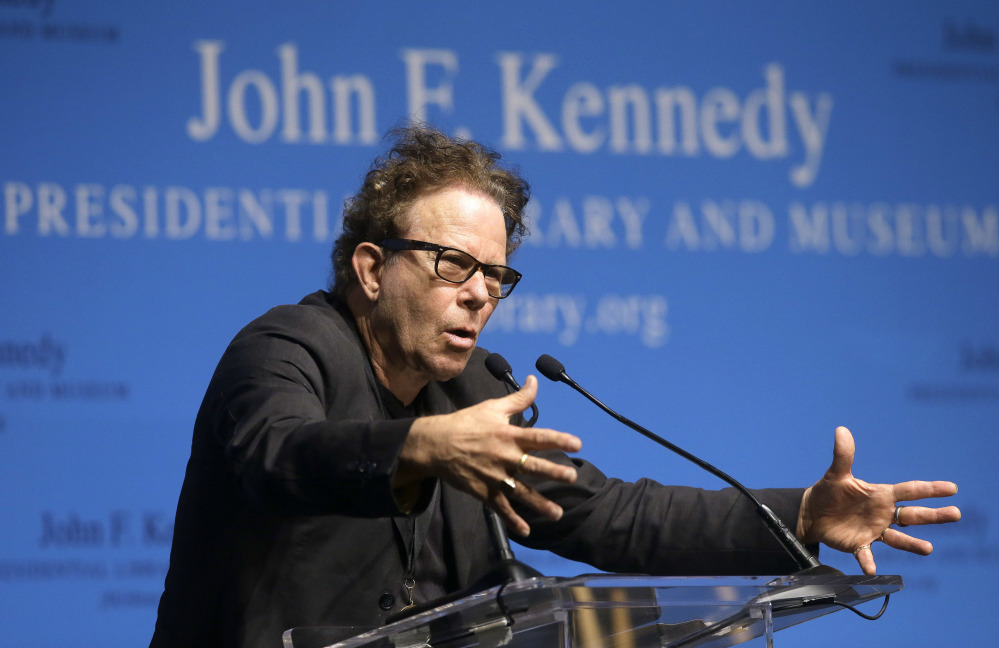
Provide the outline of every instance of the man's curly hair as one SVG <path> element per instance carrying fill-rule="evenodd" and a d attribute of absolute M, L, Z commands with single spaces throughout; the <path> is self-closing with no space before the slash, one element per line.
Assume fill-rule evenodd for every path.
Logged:
<path fill-rule="evenodd" d="M 409 226 L 403 216 L 410 205 L 418 198 L 430 192 L 451 187 L 460 187 L 485 193 L 494 199 L 504 215 L 507 237 L 506 253 L 509 258 L 527 233 L 523 212 L 530 196 L 529 184 L 515 171 L 498 166 L 500 155 L 476 142 L 448 136 L 436 129 L 423 124 L 415 124 L 390 131 L 396 142 L 386 155 L 375 160 L 359 192 L 345 202 L 342 227 L 331 254 L 332 266 L 329 290 L 340 298 L 345 298 L 348 288 L 358 281 L 352 266 L 352 257 L 357 246 L 364 242 L 376 243 L 387 238 L 398 238 Z"/>

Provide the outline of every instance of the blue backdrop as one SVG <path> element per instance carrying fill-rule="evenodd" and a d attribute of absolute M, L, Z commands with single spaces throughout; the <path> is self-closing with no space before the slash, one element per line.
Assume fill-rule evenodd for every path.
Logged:
<path fill-rule="evenodd" d="M 781 639 L 813 646 L 988 644 L 992 578 L 999 576 L 997 541 L 990 519 L 999 399 L 999 8 L 994 2 L 732 2 L 435 4 L 298 1 L 293 3 L 0 0 L 0 646 L 136 646 L 149 640 L 167 560 L 175 508 L 199 400 L 226 342 L 251 318 L 323 286 L 342 199 L 356 189 L 386 130 L 411 114 L 493 145 L 532 180 L 532 237 L 511 261 L 526 278 L 494 316 L 482 344 L 507 356 L 522 381 L 541 352 L 558 356 L 577 380 L 640 422 L 756 487 L 810 484 L 828 467 L 835 425 L 848 425 L 857 437 L 856 474 L 869 480 L 954 479 L 965 520 L 951 528 L 919 530 L 937 545 L 932 558 L 916 559 L 874 547 L 880 572 L 903 574 L 907 586 L 876 624 L 840 614 L 787 631 Z M 539 398 L 543 425 L 580 434 L 586 455 L 612 475 L 714 487 L 717 482 L 600 415 L 566 387 L 544 382 Z M 523 551 L 546 574 L 573 574 L 589 568 Z M 824 551 L 822 560 L 857 574 L 853 557 Z"/>

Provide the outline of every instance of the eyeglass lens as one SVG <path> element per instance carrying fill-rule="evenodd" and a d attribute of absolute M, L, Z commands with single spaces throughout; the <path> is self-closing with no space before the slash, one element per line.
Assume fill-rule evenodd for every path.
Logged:
<path fill-rule="evenodd" d="M 445 249 L 440 251 L 436 263 L 436 272 L 442 278 L 453 283 L 461 283 L 468 280 L 477 269 L 478 262 L 474 257 L 462 251 L 453 249 Z M 517 279 L 516 272 L 506 267 L 481 264 L 486 283 L 487 291 L 491 296 L 502 297 L 509 293 Z"/>

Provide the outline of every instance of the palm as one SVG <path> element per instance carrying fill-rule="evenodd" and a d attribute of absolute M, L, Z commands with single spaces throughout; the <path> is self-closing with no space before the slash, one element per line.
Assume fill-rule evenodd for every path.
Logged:
<path fill-rule="evenodd" d="M 953 495 L 958 489 L 952 482 L 909 481 L 897 484 L 872 484 L 856 478 L 851 473 L 855 450 L 852 434 L 841 426 L 836 432 L 833 463 L 822 478 L 806 491 L 798 527 L 799 537 L 806 542 L 821 542 L 840 551 L 853 552 L 865 573 L 874 574 L 876 567 L 870 545 L 877 539 L 894 548 L 924 555 L 932 552 L 932 544 L 889 526 L 895 521 L 895 510 L 898 502 Z M 930 508 L 919 506 L 905 506 L 900 526 L 952 522 L 960 519 L 960 512 L 956 507 Z"/>

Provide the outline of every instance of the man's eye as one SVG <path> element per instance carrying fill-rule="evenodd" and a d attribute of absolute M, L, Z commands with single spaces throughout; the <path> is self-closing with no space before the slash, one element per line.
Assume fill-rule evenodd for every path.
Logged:
<path fill-rule="evenodd" d="M 440 263 L 457 269 L 468 270 L 474 263 L 468 255 L 460 253 L 448 251 L 441 256 Z"/>

